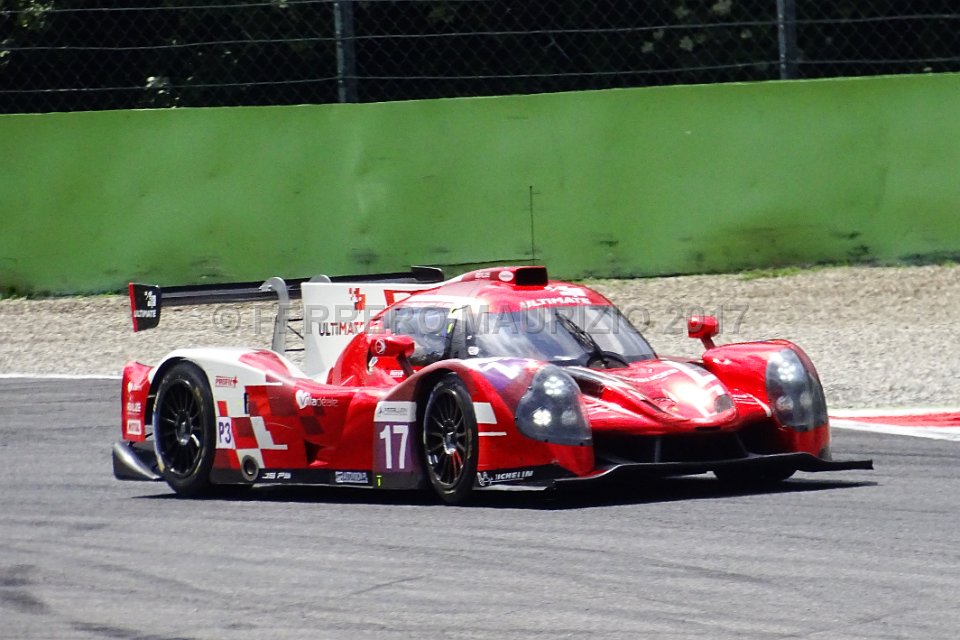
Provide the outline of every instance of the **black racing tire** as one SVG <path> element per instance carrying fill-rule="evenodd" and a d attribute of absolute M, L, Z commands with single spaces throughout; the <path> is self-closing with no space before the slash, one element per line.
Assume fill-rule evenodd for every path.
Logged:
<path fill-rule="evenodd" d="M 158 388 L 154 410 L 154 436 L 156 453 L 162 477 L 178 495 L 186 497 L 204 497 L 213 494 L 210 478 L 216 447 L 215 417 L 212 396 L 207 378 L 199 367 L 189 362 L 180 362 L 164 373 Z"/>
<path fill-rule="evenodd" d="M 479 442 L 477 422 L 471 398 L 462 380 L 455 373 L 449 373 L 439 380 L 430 391 L 422 419 L 421 428 L 425 471 L 436 494 L 447 504 L 459 504 L 465 502 L 473 487 L 476 479 L 479 454 Z"/>
<path fill-rule="evenodd" d="M 719 469 L 714 471 L 715 476 L 722 482 L 732 487 L 744 489 L 757 489 L 772 488 L 787 480 L 795 474 L 797 470 L 781 470 L 745 471 L 741 469 Z"/>

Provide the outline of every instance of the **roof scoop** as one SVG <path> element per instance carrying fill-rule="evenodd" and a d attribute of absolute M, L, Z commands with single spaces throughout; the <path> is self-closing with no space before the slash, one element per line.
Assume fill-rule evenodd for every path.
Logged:
<path fill-rule="evenodd" d="M 513 266 L 490 269 L 484 269 L 470 272 L 461 276 L 460 281 L 488 281 L 505 283 L 517 286 L 546 286 L 549 280 L 546 266 Z"/>

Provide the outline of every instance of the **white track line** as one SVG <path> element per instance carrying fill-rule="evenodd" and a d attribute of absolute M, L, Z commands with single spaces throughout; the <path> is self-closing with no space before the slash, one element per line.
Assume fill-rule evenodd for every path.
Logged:
<path fill-rule="evenodd" d="M 52 374 L 30 373 L 0 373 L 0 379 L 30 379 L 53 380 L 120 380 L 122 376 L 116 375 L 78 374 Z"/>
<path fill-rule="evenodd" d="M 960 442 L 960 427 L 936 427 L 914 426 L 908 427 L 870 422 L 861 422 L 840 418 L 831 418 L 831 428 L 870 432 L 884 434 L 907 436 Z"/>
<path fill-rule="evenodd" d="M 880 408 L 872 409 L 842 409 L 830 410 L 830 414 L 831 418 L 854 419 L 859 418 L 905 416 L 922 416 L 940 414 L 947 414 L 960 413 L 960 408 L 954 407 L 925 407 L 921 408 L 896 408 L 884 409 Z"/>

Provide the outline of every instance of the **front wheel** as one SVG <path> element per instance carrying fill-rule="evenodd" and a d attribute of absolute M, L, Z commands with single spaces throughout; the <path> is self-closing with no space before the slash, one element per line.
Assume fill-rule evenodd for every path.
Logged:
<path fill-rule="evenodd" d="M 215 454 L 215 434 L 213 400 L 206 377 L 200 368 L 190 362 L 180 362 L 165 373 L 158 388 L 154 413 L 154 435 L 157 458 L 164 479 L 177 494 L 188 497 L 200 497 L 210 493 L 211 485 L 209 477 Z"/>
<path fill-rule="evenodd" d="M 471 398 L 462 380 L 455 374 L 451 373 L 442 378 L 431 390 L 423 416 L 422 432 L 425 467 L 432 486 L 440 498 L 449 505 L 463 502 L 471 490 L 476 478 L 479 453 L 478 448 L 478 428 Z"/>

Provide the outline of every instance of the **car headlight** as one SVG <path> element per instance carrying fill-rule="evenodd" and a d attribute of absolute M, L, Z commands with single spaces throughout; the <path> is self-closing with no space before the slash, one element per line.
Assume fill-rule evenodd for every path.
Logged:
<path fill-rule="evenodd" d="M 814 374 L 808 370 L 797 353 L 791 349 L 783 349 L 772 356 L 766 366 L 766 387 L 771 409 L 780 423 L 797 431 L 808 431 L 827 422 L 827 409 L 822 386 Z"/>
<path fill-rule="evenodd" d="M 592 443 L 591 430 L 581 409 L 579 388 L 571 376 L 556 366 L 548 365 L 540 369 L 535 375 L 529 388 L 520 399 L 516 412 L 516 423 L 521 433 L 530 438 L 545 442 L 566 445 L 588 445 Z"/>

